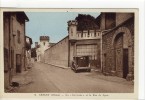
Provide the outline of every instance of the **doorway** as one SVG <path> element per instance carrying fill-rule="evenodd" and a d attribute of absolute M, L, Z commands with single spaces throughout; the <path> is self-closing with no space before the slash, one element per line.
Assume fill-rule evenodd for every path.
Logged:
<path fill-rule="evenodd" d="M 128 49 L 123 49 L 123 78 L 126 78 L 128 73 L 129 68 L 128 67 Z"/>
<path fill-rule="evenodd" d="M 16 73 L 21 73 L 21 64 L 22 66 L 21 61 L 21 54 L 16 54 Z"/>

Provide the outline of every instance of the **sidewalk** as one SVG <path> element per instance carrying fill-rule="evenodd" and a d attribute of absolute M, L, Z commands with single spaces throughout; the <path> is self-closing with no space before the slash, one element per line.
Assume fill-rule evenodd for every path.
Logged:
<path fill-rule="evenodd" d="M 69 67 L 58 65 L 51 64 L 45 63 L 44 64 L 50 65 L 56 67 L 62 68 L 63 69 L 67 69 L 71 67 Z M 42 61 L 41 63 L 43 63 Z"/>
<path fill-rule="evenodd" d="M 16 82 L 19 83 L 20 86 L 23 85 L 30 83 L 32 79 L 31 78 L 29 75 L 27 75 L 30 70 L 28 71 L 24 71 L 21 73 L 19 73 L 14 76 L 13 75 L 12 82 Z"/>
<path fill-rule="evenodd" d="M 124 78 L 119 77 L 115 76 L 108 76 L 110 75 L 106 76 L 102 73 L 102 72 L 94 70 L 92 70 L 90 74 L 86 75 L 92 77 L 92 78 L 96 78 L 108 81 L 122 84 L 130 85 L 134 85 L 134 81 L 128 81 Z"/>
<path fill-rule="evenodd" d="M 4 90 L 7 92 L 16 92 L 18 88 L 21 88 L 19 87 L 27 85 L 33 82 L 33 80 L 31 76 L 29 75 L 29 71 L 33 70 L 32 69 L 32 66 L 29 70 L 28 68 L 27 71 L 23 71 L 20 73 L 15 73 L 17 74 L 12 77 L 12 82 L 15 82 L 19 84 L 19 86 L 9 86 L 8 89 Z"/>

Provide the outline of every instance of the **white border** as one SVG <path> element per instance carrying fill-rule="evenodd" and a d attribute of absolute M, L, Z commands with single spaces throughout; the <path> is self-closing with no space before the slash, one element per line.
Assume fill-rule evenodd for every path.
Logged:
<path fill-rule="evenodd" d="M 145 95 L 144 97 L 145 91 L 145 86 L 144 88 L 145 80 L 145 73 L 144 75 L 145 69 L 144 70 L 145 64 L 145 30 L 144 32 L 145 26 L 144 20 L 145 16 L 145 1 L 143 0 L 109 0 L 75 0 L 28 0 L 0 0 L 0 7 L 6 7 L 23 8 L 138 8 L 139 10 L 139 44 L 139 78 L 139 99 L 145 99 Z"/>

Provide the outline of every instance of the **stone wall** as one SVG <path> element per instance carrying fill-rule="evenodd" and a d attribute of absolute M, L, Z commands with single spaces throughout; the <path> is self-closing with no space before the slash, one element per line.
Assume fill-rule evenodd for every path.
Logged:
<path fill-rule="evenodd" d="M 110 31 L 105 33 L 102 38 L 102 57 L 103 63 L 102 62 L 103 70 L 103 71 L 105 74 L 116 75 L 120 77 L 123 77 L 123 68 L 117 68 L 121 65 L 118 64 L 117 66 L 116 60 L 117 58 L 115 54 L 116 50 L 115 52 L 115 45 L 114 47 L 116 39 L 116 38 L 120 38 L 122 37 L 118 37 L 122 35 L 123 39 L 122 45 L 122 49 L 119 50 L 128 49 L 128 68 L 129 66 L 128 72 L 128 76 L 131 72 L 132 75 L 134 72 L 134 17 L 126 21 L 121 25 Z M 124 60 L 120 60 L 121 62 L 119 63 L 123 63 L 123 61 Z"/>
<path fill-rule="evenodd" d="M 68 48 L 68 44 L 69 40 L 68 41 L 68 36 L 66 37 L 57 43 L 53 46 L 46 50 L 44 54 L 44 62 L 50 64 L 55 65 L 58 66 L 56 65 L 68 67 L 68 52 L 69 52 Z"/>

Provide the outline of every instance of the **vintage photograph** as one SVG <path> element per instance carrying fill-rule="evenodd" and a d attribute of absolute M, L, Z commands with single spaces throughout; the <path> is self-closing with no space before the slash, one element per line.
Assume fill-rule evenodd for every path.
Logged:
<path fill-rule="evenodd" d="M 78 10 L 73 12 L 68 10 L 61 11 L 24 11 L 20 10 L 14 11 L 3 11 L 3 34 L 4 64 L 4 92 L 7 93 L 134 93 L 135 89 L 134 87 L 135 81 L 135 63 L 134 59 L 135 49 L 135 32 L 135 12 L 126 12 L 120 11 L 116 12 L 112 11 L 106 11 L 101 12 L 97 11 L 92 12 L 88 11 L 84 12 Z"/>

